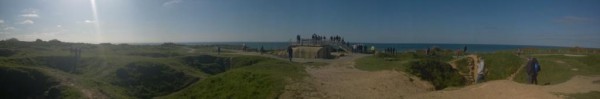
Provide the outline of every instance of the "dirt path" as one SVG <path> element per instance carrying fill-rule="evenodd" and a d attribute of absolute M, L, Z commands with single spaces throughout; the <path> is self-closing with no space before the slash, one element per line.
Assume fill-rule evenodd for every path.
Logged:
<path fill-rule="evenodd" d="M 77 83 L 80 79 L 70 76 L 70 74 L 66 73 L 56 70 L 46 69 L 40 68 L 40 70 L 45 70 L 47 74 L 55 78 L 60 81 L 60 85 L 65 86 L 73 87 L 74 89 L 78 89 L 85 97 L 87 99 L 108 99 L 108 97 L 101 92 L 92 88 L 89 88 L 80 84 Z"/>
<path fill-rule="evenodd" d="M 354 68 L 354 60 L 367 55 L 355 54 L 353 55 L 334 60 L 329 65 L 318 68 L 307 68 L 307 72 L 311 75 L 306 81 L 292 86 L 304 86 L 304 89 L 287 88 L 288 91 L 282 95 L 282 98 L 316 98 L 320 99 L 325 98 L 329 99 L 333 98 L 338 99 L 397 99 L 409 95 L 426 92 L 432 90 L 433 86 L 426 82 L 414 78 L 410 78 L 407 74 L 401 72 L 391 71 L 382 71 L 372 72 L 359 70 Z"/>
<path fill-rule="evenodd" d="M 527 58 L 523 56 L 519 57 L 523 59 L 526 61 L 522 64 L 521 65 L 514 73 L 512 73 L 507 79 L 507 80 L 514 81 L 515 76 L 521 71 L 522 71 L 522 70 L 525 66 L 527 63 Z"/>
<path fill-rule="evenodd" d="M 582 93 L 586 93 L 592 91 L 600 91 L 600 76 L 575 76 L 570 80 L 564 83 L 558 84 L 557 85 L 543 86 L 523 84 L 508 80 L 497 80 L 465 87 L 460 89 L 455 90 L 443 91 L 435 91 L 427 93 L 411 96 L 405 98 L 414 99 L 438 99 L 442 98 L 461 99 L 559 99 L 567 97 L 562 95 L 558 95 L 555 93 L 565 94 Z"/>

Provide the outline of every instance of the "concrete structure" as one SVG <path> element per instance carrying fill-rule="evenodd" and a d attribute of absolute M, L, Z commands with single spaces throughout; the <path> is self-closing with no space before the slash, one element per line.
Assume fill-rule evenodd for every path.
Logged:
<path fill-rule="evenodd" d="M 292 48 L 293 50 L 293 57 L 296 58 L 333 58 L 333 56 L 331 56 L 331 52 L 332 48 L 328 46 L 296 46 Z"/>

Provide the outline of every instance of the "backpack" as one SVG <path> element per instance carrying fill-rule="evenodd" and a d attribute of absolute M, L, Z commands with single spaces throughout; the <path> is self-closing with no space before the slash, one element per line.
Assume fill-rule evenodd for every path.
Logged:
<path fill-rule="evenodd" d="M 535 63 L 534 66 L 534 70 L 535 72 L 539 72 L 540 68 L 539 64 L 537 63 Z"/>

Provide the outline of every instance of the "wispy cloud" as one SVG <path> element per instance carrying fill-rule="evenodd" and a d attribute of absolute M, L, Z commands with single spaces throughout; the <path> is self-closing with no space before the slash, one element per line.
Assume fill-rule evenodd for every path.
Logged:
<path fill-rule="evenodd" d="M 170 7 L 183 2 L 183 0 L 169 0 L 165 2 L 164 2 L 162 6 L 165 7 Z"/>
<path fill-rule="evenodd" d="M 27 19 L 22 21 L 17 23 L 18 24 L 34 24 L 35 22 L 33 20 Z"/>
<path fill-rule="evenodd" d="M 596 22 L 596 20 L 591 18 L 584 17 L 572 16 L 564 16 L 566 17 L 562 17 L 556 20 L 555 21 L 559 23 L 566 24 L 583 24 L 592 23 Z"/>
<path fill-rule="evenodd" d="M 2 24 L 6 21 L 0 19 L 0 24 Z"/>
<path fill-rule="evenodd" d="M 23 20 L 16 23 L 19 24 L 32 24 L 36 23 L 34 21 L 35 18 L 39 18 L 41 16 L 38 14 L 39 10 L 38 9 L 28 8 L 29 9 L 24 9 L 22 12 L 20 16 L 22 19 Z"/>
<path fill-rule="evenodd" d="M 37 18 L 40 16 L 37 14 L 22 14 L 21 17 L 30 18 Z"/>
<path fill-rule="evenodd" d="M 17 29 L 14 27 L 6 27 L 2 29 L 5 31 L 11 31 Z"/>
<path fill-rule="evenodd" d="M 85 20 L 82 22 L 86 23 L 90 23 L 88 24 L 95 23 L 97 22 L 95 20 Z"/>
<path fill-rule="evenodd" d="M 38 9 L 28 8 L 29 9 L 24 9 L 22 12 L 21 16 L 20 14 L 21 17 L 30 18 L 36 18 L 40 17 L 38 14 L 39 10 Z"/>

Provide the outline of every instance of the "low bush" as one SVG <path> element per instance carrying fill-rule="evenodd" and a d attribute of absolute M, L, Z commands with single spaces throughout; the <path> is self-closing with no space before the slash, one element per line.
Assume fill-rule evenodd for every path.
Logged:
<path fill-rule="evenodd" d="M 457 70 L 453 69 L 449 64 L 435 60 L 429 59 L 426 59 L 422 60 L 411 62 L 409 66 L 406 71 L 409 73 L 417 76 L 424 80 L 431 82 L 435 87 L 436 90 L 444 89 L 444 88 L 452 86 L 461 86 L 465 84 L 465 81 L 463 77 L 459 74 Z"/>

